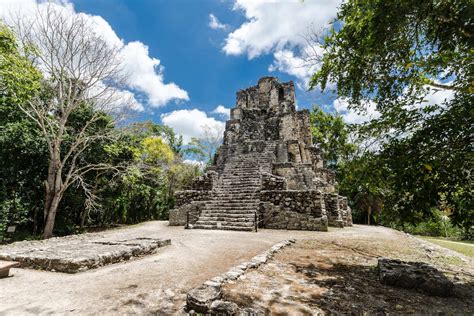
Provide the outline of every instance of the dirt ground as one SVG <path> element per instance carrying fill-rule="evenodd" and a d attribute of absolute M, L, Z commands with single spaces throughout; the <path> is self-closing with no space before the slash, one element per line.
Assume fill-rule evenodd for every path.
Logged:
<path fill-rule="evenodd" d="M 390 229 L 379 227 L 356 226 L 322 235 L 315 239 L 298 240 L 295 244 L 278 253 L 270 263 L 247 273 L 243 279 L 226 285 L 224 291 L 224 298 L 234 302 L 243 307 L 257 308 L 273 315 L 307 315 L 316 313 L 327 314 L 460 314 L 472 315 L 474 311 L 474 267 L 472 259 Z M 456 282 L 454 296 L 448 298 L 432 297 L 410 290 L 400 289 L 379 284 L 376 267 L 378 257 L 396 258 L 409 261 L 420 261 L 430 263 Z"/>
<path fill-rule="evenodd" d="M 170 227 L 166 222 L 155 221 L 133 226 L 99 233 L 89 234 L 91 238 L 105 238 L 124 239 L 145 237 L 171 239 L 171 245 L 161 248 L 152 255 L 83 272 L 72 274 L 24 269 L 12 269 L 13 278 L 0 279 L 0 315 L 18 315 L 60 313 L 90 314 L 95 313 L 157 313 L 161 315 L 174 314 L 180 311 L 184 306 L 187 292 L 191 289 L 266 250 L 274 244 L 289 238 L 312 238 L 321 234 L 316 232 L 280 231 L 262 230 L 257 233 L 249 232 L 194 230 L 186 230 L 181 227 Z"/>
<path fill-rule="evenodd" d="M 187 291 L 266 250 L 274 244 L 286 239 L 297 238 L 297 244 L 284 250 L 262 268 L 247 273 L 244 279 L 226 287 L 226 295 L 242 305 L 252 305 L 251 300 L 255 299 L 254 304 L 264 306 L 276 314 L 293 314 L 323 311 L 357 312 L 365 310 L 374 312 L 393 311 L 401 313 L 425 309 L 473 312 L 466 307 L 466 301 L 460 298 L 452 305 L 444 299 L 430 298 L 408 291 L 397 290 L 379 285 L 372 272 L 378 256 L 383 256 L 429 262 L 448 272 L 450 276 L 472 281 L 473 265 L 471 259 L 386 228 L 361 226 L 341 229 L 333 229 L 329 232 L 316 232 L 261 230 L 257 233 L 225 231 L 185 230 L 181 227 L 169 227 L 166 222 L 149 222 L 139 225 L 90 235 L 95 238 L 99 235 L 104 237 L 127 238 L 142 237 L 171 238 L 171 245 L 161 248 L 152 255 L 84 272 L 71 274 L 25 269 L 12 269 L 14 276 L 0 280 L 0 315 L 61 313 L 84 314 L 110 313 L 115 314 L 133 313 L 166 315 L 180 313 L 184 305 Z"/>

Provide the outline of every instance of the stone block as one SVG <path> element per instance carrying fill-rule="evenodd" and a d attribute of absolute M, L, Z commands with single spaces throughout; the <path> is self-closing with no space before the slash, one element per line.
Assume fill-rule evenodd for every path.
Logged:
<path fill-rule="evenodd" d="M 222 292 L 220 287 L 205 285 L 199 287 L 192 290 L 188 292 L 186 300 L 186 306 L 188 310 L 193 310 L 199 313 L 208 313 L 212 303 L 217 300 L 219 300 L 222 296 Z"/>
<path fill-rule="evenodd" d="M 434 296 L 449 296 L 453 294 L 454 285 L 445 275 L 435 268 L 423 262 L 404 262 L 404 261 L 382 258 L 378 260 L 378 267 L 379 279 L 382 284 L 409 289 L 413 289 Z"/>

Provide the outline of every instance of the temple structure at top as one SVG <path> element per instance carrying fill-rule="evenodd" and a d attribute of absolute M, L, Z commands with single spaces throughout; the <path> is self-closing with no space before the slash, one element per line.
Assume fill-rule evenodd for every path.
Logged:
<path fill-rule="evenodd" d="M 189 190 L 176 192 L 176 208 L 170 212 L 170 225 L 187 225 L 193 228 L 238 230 L 251 231 L 258 227 L 278 229 L 319 230 L 326 231 L 328 226 L 344 227 L 352 224 L 351 210 L 348 206 L 347 199 L 337 194 L 334 173 L 326 168 L 319 147 L 312 143 L 309 110 L 295 111 L 295 91 L 293 82 L 282 83 L 273 77 L 264 77 L 259 80 L 257 85 L 237 92 L 236 107 L 231 110 L 231 117 L 226 123 L 223 145 L 219 149 L 212 165 L 204 175 L 195 180 Z"/>

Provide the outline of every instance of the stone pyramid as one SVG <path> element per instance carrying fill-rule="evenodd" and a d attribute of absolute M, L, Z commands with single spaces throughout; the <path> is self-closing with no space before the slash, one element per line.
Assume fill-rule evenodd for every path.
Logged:
<path fill-rule="evenodd" d="M 275 77 L 264 77 L 259 80 L 257 85 L 237 92 L 236 107 L 231 110 L 231 117 L 226 123 L 223 145 L 219 149 L 212 165 L 204 175 L 195 180 L 191 188 L 176 193 L 176 208 L 170 212 L 170 225 L 186 225 L 191 228 L 252 231 L 258 227 L 274 229 L 317 230 L 327 231 L 328 226 L 344 227 L 352 225 L 351 211 L 347 203 L 347 198 L 338 195 L 335 189 L 335 177 L 332 171 L 324 167 L 320 149 L 312 143 L 309 114 L 308 110 L 295 111 L 295 92 L 293 82 L 281 83 Z"/>

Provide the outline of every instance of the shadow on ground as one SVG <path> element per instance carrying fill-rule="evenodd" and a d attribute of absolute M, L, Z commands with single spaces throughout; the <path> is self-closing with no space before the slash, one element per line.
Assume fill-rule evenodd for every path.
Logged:
<path fill-rule="evenodd" d="M 322 313 L 329 314 L 371 314 L 382 315 L 391 313 L 402 314 L 474 314 L 472 302 L 474 298 L 474 283 L 472 279 L 462 280 L 454 278 L 455 285 L 453 295 L 449 297 L 430 296 L 412 289 L 407 289 L 381 284 L 378 277 L 377 261 L 372 254 L 361 251 L 352 252 L 351 247 L 311 242 L 310 243 L 300 242 L 277 255 L 274 260 L 267 265 L 246 275 L 245 279 L 226 286 L 224 290 L 225 299 L 233 301 L 242 307 L 260 308 L 273 315 Z"/>

